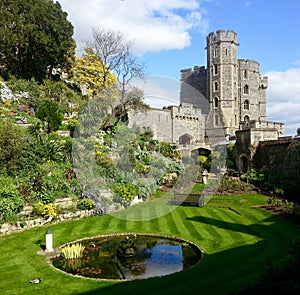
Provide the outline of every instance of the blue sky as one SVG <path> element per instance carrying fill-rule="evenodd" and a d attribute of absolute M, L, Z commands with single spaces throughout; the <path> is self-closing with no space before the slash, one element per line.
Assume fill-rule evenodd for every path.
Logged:
<path fill-rule="evenodd" d="M 297 129 L 300 125 L 300 43 L 299 35 L 300 21 L 300 0 L 172 0 L 59 0 L 64 11 L 68 12 L 68 18 L 72 23 L 75 29 L 74 37 L 78 45 L 78 49 L 82 48 L 85 42 L 91 39 L 92 28 L 103 27 L 119 30 L 135 42 L 135 51 L 141 59 L 147 61 L 147 72 L 151 75 L 158 76 L 173 80 L 178 82 L 180 69 L 189 68 L 195 65 L 206 65 L 206 36 L 211 31 L 233 29 L 238 35 L 239 46 L 238 51 L 239 58 L 256 60 L 260 63 L 261 75 L 269 77 L 269 86 L 267 90 L 267 110 L 268 120 L 286 123 L 286 135 L 295 135 Z"/>

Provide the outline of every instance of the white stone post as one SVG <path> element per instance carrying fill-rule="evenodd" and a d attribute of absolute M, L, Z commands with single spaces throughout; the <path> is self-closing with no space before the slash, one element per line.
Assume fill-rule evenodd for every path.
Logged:
<path fill-rule="evenodd" d="M 50 228 L 48 228 L 46 234 L 46 248 L 45 250 L 50 252 L 53 251 L 53 243 L 52 230 L 51 232 Z"/>

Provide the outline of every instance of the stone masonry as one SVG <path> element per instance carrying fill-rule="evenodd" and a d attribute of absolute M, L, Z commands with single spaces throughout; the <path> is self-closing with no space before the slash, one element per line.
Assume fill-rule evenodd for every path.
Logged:
<path fill-rule="evenodd" d="M 179 148 L 183 146 L 198 147 L 206 147 L 212 143 L 236 138 L 236 131 L 255 127 L 273 137 L 267 139 L 276 139 L 282 135 L 284 130 L 284 123 L 268 122 L 266 116 L 266 90 L 268 86 L 268 78 L 260 75 L 260 66 L 258 62 L 253 60 L 238 59 L 237 49 L 239 45 L 236 32 L 219 30 L 211 33 L 207 36 L 207 65 L 181 70 L 180 86 L 180 105 L 166 107 L 162 109 L 151 109 L 143 113 L 129 114 L 129 127 L 138 126 L 142 129 L 151 128 L 154 132 L 155 137 L 159 140 L 177 144 Z M 210 140 L 213 136 L 214 140 Z"/>

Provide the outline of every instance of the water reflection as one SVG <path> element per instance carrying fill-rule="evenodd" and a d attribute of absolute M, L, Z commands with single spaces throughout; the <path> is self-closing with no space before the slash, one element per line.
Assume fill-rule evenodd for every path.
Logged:
<path fill-rule="evenodd" d="M 202 254 L 200 249 L 193 244 L 185 241 L 159 236 L 140 235 L 135 234 L 133 235 L 125 235 L 103 236 L 91 239 L 86 239 L 79 242 L 85 247 L 83 257 L 79 259 L 66 260 L 62 255 L 52 259 L 53 265 L 58 268 L 69 273 L 86 277 L 112 279 L 124 279 L 128 280 L 141 279 L 158 276 L 163 276 L 184 270 L 198 262 L 201 258 Z"/>

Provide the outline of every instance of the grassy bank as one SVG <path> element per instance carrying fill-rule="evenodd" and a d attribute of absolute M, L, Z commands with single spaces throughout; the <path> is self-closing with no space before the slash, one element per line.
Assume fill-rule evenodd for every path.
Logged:
<path fill-rule="evenodd" d="M 48 265 L 45 256 L 36 254 L 40 249 L 40 244 L 44 243 L 46 228 L 42 227 L 0 237 L 0 271 L 1 275 L 0 288 L 3 294 L 142 294 L 227 294 L 250 284 L 265 266 L 267 261 L 280 261 L 289 241 L 300 236 L 299 226 L 284 218 L 270 213 L 261 209 L 255 209 L 250 206 L 267 203 L 266 197 L 261 195 L 244 195 L 228 197 L 213 197 L 204 208 L 182 206 L 178 207 L 168 205 L 162 197 L 152 201 L 134 206 L 125 214 L 121 213 L 90 218 L 58 224 L 51 226 L 55 247 L 80 238 L 110 233 L 131 232 L 157 233 L 181 237 L 197 243 L 204 251 L 204 257 L 200 263 L 188 270 L 183 272 L 164 277 L 137 281 L 125 282 L 85 279 L 71 276 L 63 273 Z M 42 283 L 36 285 L 30 284 L 29 280 L 38 277 L 42 278 Z M 150 219 L 154 216 L 158 218 Z"/>

